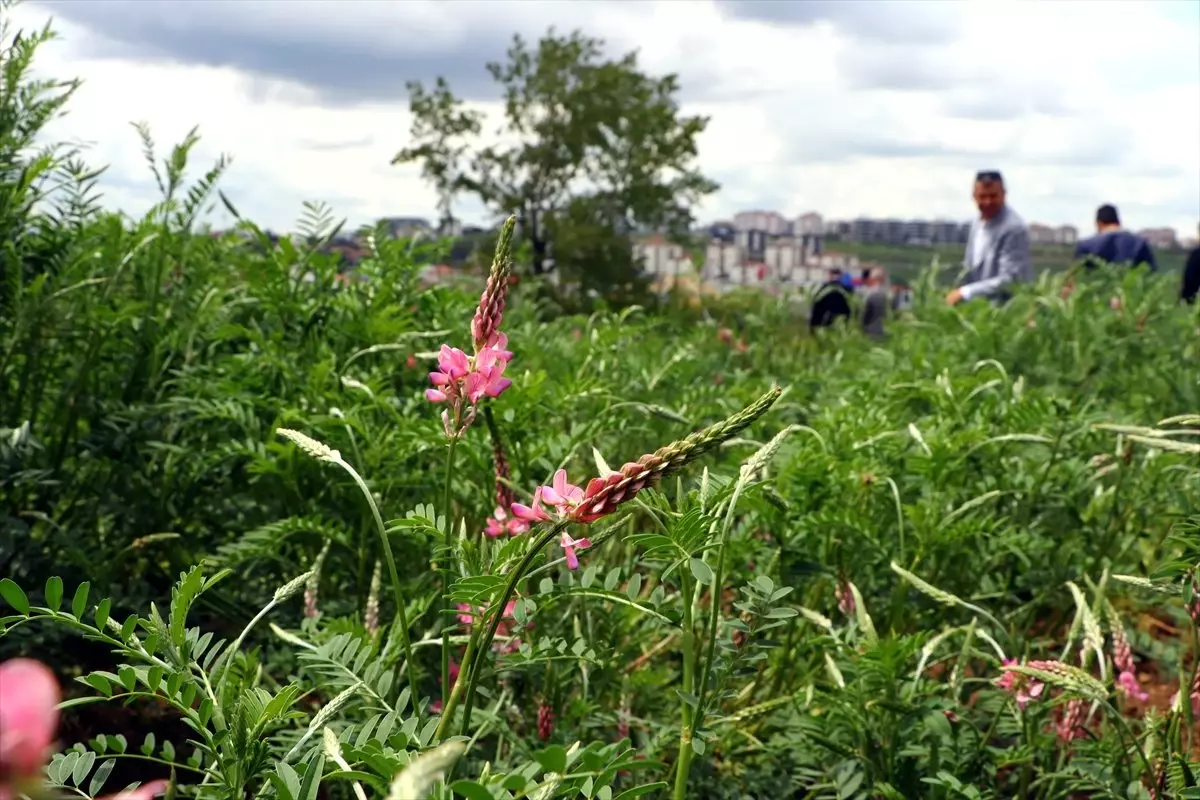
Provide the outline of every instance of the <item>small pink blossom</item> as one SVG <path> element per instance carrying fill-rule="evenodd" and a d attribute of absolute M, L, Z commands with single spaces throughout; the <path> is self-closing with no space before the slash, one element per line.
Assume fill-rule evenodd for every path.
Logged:
<path fill-rule="evenodd" d="M 555 474 L 551 486 L 542 488 L 542 499 L 559 510 L 560 514 L 566 515 L 584 499 L 584 491 L 581 487 L 568 483 L 566 470 L 560 469 Z"/>
<path fill-rule="evenodd" d="M 563 531 L 560 543 L 565 555 L 568 568 L 572 570 L 578 569 L 579 565 L 579 561 L 576 553 L 576 549 L 588 549 L 591 545 L 590 541 L 586 538 L 574 539 L 567 533 Z"/>
<path fill-rule="evenodd" d="M 502 506 L 497 506 L 492 517 L 487 519 L 484 531 L 487 536 L 494 538 L 506 535 L 517 535 L 529 530 L 529 524 L 520 518 L 510 518 Z"/>
<path fill-rule="evenodd" d="M 1018 707 L 1023 710 L 1030 702 L 1038 700 L 1044 692 L 1045 684 L 1041 681 L 1013 671 L 1005 671 L 1003 675 L 994 681 L 997 687 L 1013 695 Z M 1005 659 L 1002 665 L 1006 666 L 1018 663 L 1015 659 Z"/>
<path fill-rule="evenodd" d="M 855 599 L 847 581 L 841 579 L 835 588 L 835 595 L 839 609 L 845 616 L 853 616 L 856 610 Z"/>
<path fill-rule="evenodd" d="M 507 348 L 507 337 L 496 330 L 472 357 L 461 350 L 443 344 L 439 351 L 438 370 L 428 374 L 433 388 L 425 390 L 425 396 L 431 403 L 448 405 L 443 413 L 443 424 L 448 437 L 455 438 L 461 435 L 474 419 L 476 407 L 485 397 L 497 398 L 513 384 L 503 373 L 513 354 Z"/>
<path fill-rule="evenodd" d="M 1133 698 L 1141 702 L 1145 702 L 1149 699 L 1149 695 L 1143 689 L 1139 683 L 1134 673 L 1130 671 L 1121 671 L 1118 676 L 1117 681 L 1117 687 L 1121 691 L 1128 697 Z"/>
<path fill-rule="evenodd" d="M 518 519 L 530 523 L 535 523 L 549 521 L 553 518 L 542 508 L 542 501 L 543 487 L 539 486 L 535 490 L 531 506 L 527 506 L 520 503 L 513 503 L 511 507 L 511 511 Z"/>

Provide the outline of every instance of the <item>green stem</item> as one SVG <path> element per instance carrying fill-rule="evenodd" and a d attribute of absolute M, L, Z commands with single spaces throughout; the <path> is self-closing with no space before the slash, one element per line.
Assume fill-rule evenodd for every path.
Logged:
<path fill-rule="evenodd" d="M 336 462 L 340 466 L 350 475 L 362 492 L 372 512 L 381 540 L 381 546 L 388 569 L 405 657 L 405 668 L 411 696 L 411 703 L 416 704 L 419 697 L 416 680 L 415 663 L 413 656 L 405 602 L 402 594 L 400 581 L 385 524 L 371 492 L 364 480 L 352 466 L 339 457 Z"/>
<path fill-rule="evenodd" d="M 277 605 L 273 598 L 245 627 L 231 646 L 225 651 L 222 661 L 221 676 L 217 687 L 216 696 L 219 700 L 223 695 L 223 691 L 233 660 L 249 632 L 260 621 Z"/>
<path fill-rule="evenodd" d="M 460 680 L 456 681 L 454 686 L 447 699 L 443 703 L 441 719 L 435 733 L 435 741 L 439 742 L 443 741 L 448 733 L 455 708 L 461 698 L 466 682 L 461 676 L 468 674 L 471 669 L 479 637 L 477 633 L 470 637 L 460 667 Z"/>
<path fill-rule="evenodd" d="M 536 540 L 513 571 L 498 604 L 494 606 L 492 620 L 477 650 L 481 655 L 488 652 L 500 624 L 504 609 L 536 556 L 570 524 L 568 520 L 561 520 L 552 526 Z M 460 733 L 465 736 L 469 729 L 476 688 L 485 658 L 481 656 L 471 665 L 464 704 L 464 717 Z M 442 714 L 447 715 L 449 709 L 444 706 Z"/>
<path fill-rule="evenodd" d="M 451 554 L 453 546 L 452 481 L 457 442 L 457 438 L 451 438 L 449 444 L 444 482 L 443 505 L 445 510 L 444 551 L 442 556 L 441 619 L 443 640 L 441 654 L 441 692 L 443 707 L 443 719 L 448 718 L 450 689 L 449 684 L 449 640 L 452 623 L 450 608 L 451 564 Z"/>
<path fill-rule="evenodd" d="M 695 698 L 695 675 L 693 611 L 687 576 L 686 567 L 681 567 L 680 572 L 683 621 L 682 642 L 683 654 L 683 693 Z M 681 706 L 682 721 L 673 794 L 674 800 L 686 800 L 686 788 L 693 752 L 692 745 L 694 718 L 694 711 L 688 700 L 684 699 Z"/>
<path fill-rule="evenodd" d="M 720 606 L 729 535 L 732 526 L 733 514 L 743 486 L 743 480 L 739 479 L 735 486 L 733 494 L 727 507 L 718 548 L 718 559 L 711 589 L 711 599 L 708 623 L 706 650 L 699 692 L 699 699 L 696 724 L 700 725 L 705 709 L 704 696 L 709 682 L 715 653 Z"/>

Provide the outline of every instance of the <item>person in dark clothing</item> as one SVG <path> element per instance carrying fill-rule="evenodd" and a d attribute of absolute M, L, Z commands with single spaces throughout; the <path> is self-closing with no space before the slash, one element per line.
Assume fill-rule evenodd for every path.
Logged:
<path fill-rule="evenodd" d="M 1181 299 L 1190 305 L 1195 303 L 1197 296 L 1200 292 L 1200 245 L 1192 250 L 1188 257 L 1184 268 L 1181 292 Z"/>
<path fill-rule="evenodd" d="M 1157 270 L 1157 263 L 1153 251 L 1145 238 L 1131 232 L 1122 229 L 1117 210 L 1112 204 L 1101 205 L 1096 214 L 1097 235 L 1078 242 L 1074 255 L 1077 260 L 1083 260 L 1088 268 L 1093 268 L 1099 263 L 1124 264 L 1134 267 L 1144 264 L 1152 271 Z"/>
<path fill-rule="evenodd" d="M 878 339 L 886 337 L 883 325 L 887 314 L 889 302 L 889 292 L 886 280 L 886 274 L 882 269 L 876 268 L 866 272 L 865 279 L 868 289 L 864 304 L 861 323 L 863 330 L 869 337 Z"/>
<path fill-rule="evenodd" d="M 849 274 L 839 272 L 836 277 L 821 286 L 816 293 L 810 316 L 810 333 L 819 327 L 829 327 L 840 317 L 850 318 L 851 312 L 849 299 L 854 290 L 853 280 Z"/>

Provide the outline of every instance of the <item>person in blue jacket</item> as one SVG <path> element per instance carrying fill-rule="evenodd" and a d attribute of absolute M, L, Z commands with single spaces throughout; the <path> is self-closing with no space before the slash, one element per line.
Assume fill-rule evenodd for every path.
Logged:
<path fill-rule="evenodd" d="M 1112 204 L 1106 204 L 1099 207 L 1096 213 L 1096 235 L 1078 242 L 1074 255 L 1077 260 L 1083 260 L 1088 268 L 1093 268 L 1099 263 L 1122 264 L 1134 267 L 1144 264 L 1152 271 L 1157 271 L 1156 258 L 1148 241 L 1143 237 L 1123 229 L 1121 225 L 1117 209 Z"/>

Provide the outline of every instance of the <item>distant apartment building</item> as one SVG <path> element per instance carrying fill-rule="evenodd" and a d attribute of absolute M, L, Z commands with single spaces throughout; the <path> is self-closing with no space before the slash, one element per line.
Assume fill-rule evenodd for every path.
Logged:
<path fill-rule="evenodd" d="M 1146 239 L 1153 248 L 1165 250 L 1169 250 L 1176 249 L 1179 245 L 1176 231 L 1171 228 L 1159 227 L 1161 228 L 1149 228 L 1138 231 L 1138 234 Z"/>
<path fill-rule="evenodd" d="M 741 231 L 762 230 L 771 236 L 780 236 L 788 234 L 791 226 L 788 220 L 777 212 L 756 210 L 737 213 L 732 221 L 736 230 Z"/>
<path fill-rule="evenodd" d="M 792 231 L 793 235 L 802 236 L 823 236 L 825 232 L 825 223 L 821 215 L 815 212 L 808 212 L 797 217 L 792 224 Z"/>
<path fill-rule="evenodd" d="M 393 217 L 380 220 L 386 227 L 391 235 L 396 238 L 413 238 L 419 234 L 426 235 L 433 235 L 436 231 L 427 219 L 414 217 Z"/>
<path fill-rule="evenodd" d="M 648 274 L 658 278 L 673 278 L 685 274 L 695 274 L 695 268 L 690 255 L 681 245 L 671 242 L 661 235 L 653 234 L 635 240 L 633 247 L 634 257 L 641 262 L 643 270 Z"/>
<path fill-rule="evenodd" d="M 1074 245 L 1078 239 L 1078 229 L 1073 226 L 1066 225 L 1062 226 L 1051 226 L 1038 223 L 1032 223 L 1028 226 L 1031 244 L 1048 245 Z"/>
<path fill-rule="evenodd" d="M 949 221 L 936 220 L 932 221 L 923 220 L 879 219 L 861 217 L 847 223 L 841 223 L 845 226 L 845 234 L 839 238 L 859 243 L 895 246 L 912 245 L 957 244 L 965 243 L 969 229 L 969 224 Z"/>

